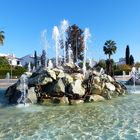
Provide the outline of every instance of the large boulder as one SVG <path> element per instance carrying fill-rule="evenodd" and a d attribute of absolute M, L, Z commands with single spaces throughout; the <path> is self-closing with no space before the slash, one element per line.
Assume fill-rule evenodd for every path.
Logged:
<path fill-rule="evenodd" d="M 73 79 L 75 80 L 79 80 L 83 81 L 84 79 L 84 75 L 80 73 L 75 73 L 73 74 L 72 75 Z"/>
<path fill-rule="evenodd" d="M 34 104 L 37 103 L 37 97 L 35 91 L 35 87 L 32 87 L 28 89 L 27 99 L 32 103 Z"/>
<path fill-rule="evenodd" d="M 53 86 L 53 92 L 58 93 L 65 93 L 65 86 L 61 78 L 60 80 L 59 78 L 58 82 L 57 80 Z"/>
<path fill-rule="evenodd" d="M 78 95 L 83 96 L 85 94 L 85 90 L 82 85 L 82 81 L 80 80 L 75 80 L 77 81 L 73 81 L 70 85 L 69 89 L 69 93 L 76 94 L 80 94 Z"/>
<path fill-rule="evenodd" d="M 105 83 L 107 89 L 111 91 L 115 91 L 115 86 L 113 84 L 109 83 Z"/>
<path fill-rule="evenodd" d="M 49 83 L 52 83 L 53 82 L 52 78 L 48 77 L 45 77 L 44 80 L 41 81 L 40 85 L 45 85 Z"/>
<path fill-rule="evenodd" d="M 69 84 L 73 82 L 74 81 L 72 76 L 66 73 L 65 72 L 65 77 L 63 77 L 63 80 L 65 84 Z"/>
<path fill-rule="evenodd" d="M 93 102 L 104 101 L 105 99 L 105 98 L 99 95 L 91 95 L 89 99 L 89 102 L 95 101 Z"/>
<path fill-rule="evenodd" d="M 96 84 L 94 84 L 93 86 L 92 84 L 91 90 L 91 94 L 99 94 L 99 96 L 102 92 L 102 90 L 101 86 L 100 86 Z"/>
<path fill-rule="evenodd" d="M 47 70 L 47 74 L 52 78 L 55 80 L 56 80 L 56 75 L 54 70 L 48 69 Z"/>

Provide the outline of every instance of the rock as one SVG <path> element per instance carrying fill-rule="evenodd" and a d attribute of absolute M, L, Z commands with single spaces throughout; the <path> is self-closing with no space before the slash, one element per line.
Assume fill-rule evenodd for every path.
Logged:
<path fill-rule="evenodd" d="M 35 87 L 32 87 L 28 89 L 28 92 L 27 97 L 31 102 L 32 103 L 34 104 L 37 103 L 37 97 L 35 91 L 34 92 Z"/>
<path fill-rule="evenodd" d="M 57 80 L 53 87 L 53 92 L 58 93 L 65 93 L 65 86 L 61 78 L 60 80 L 59 78 L 58 82 Z"/>
<path fill-rule="evenodd" d="M 111 91 L 115 91 L 115 86 L 113 84 L 109 83 L 105 83 L 107 89 L 109 89 Z"/>
<path fill-rule="evenodd" d="M 52 101 L 54 104 L 67 104 L 68 106 L 69 102 L 68 97 L 64 97 L 66 96 L 62 97 L 59 97 L 61 98 L 55 97 L 53 98 Z"/>
<path fill-rule="evenodd" d="M 92 73 L 94 73 L 92 74 L 99 77 L 100 75 L 100 73 L 94 70 Z"/>
<path fill-rule="evenodd" d="M 49 83 L 52 83 L 53 82 L 52 78 L 48 77 L 45 77 L 43 81 L 42 80 L 41 85 L 45 85 Z"/>
<path fill-rule="evenodd" d="M 77 81 L 73 81 L 70 85 L 69 89 L 69 93 L 78 94 L 81 96 L 83 96 L 85 94 L 85 90 L 82 86 L 82 81 L 80 80 L 75 80 Z"/>
<path fill-rule="evenodd" d="M 89 99 L 89 102 L 95 101 L 93 102 L 104 101 L 105 99 L 105 98 L 99 95 L 91 95 Z"/>
<path fill-rule="evenodd" d="M 112 83 L 116 81 L 109 75 L 107 77 L 110 83 L 111 82 Z"/>
<path fill-rule="evenodd" d="M 112 92 L 107 89 L 106 89 L 102 92 L 102 96 L 106 99 L 111 99 L 112 98 L 111 93 Z"/>
<path fill-rule="evenodd" d="M 91 87 L 91 94 L 99 94 L 99 96 L 102 92 L 102 89 L 99 85 L 95 84 Z"/>
<path fill-rule="evenodd" d="M 73 82 L 73 79 L 69 74 L 65 74 L 65 77 L 63 79 L 64 83 L 65 83 L 69 84 Z"/>
<path fill-rule="evenodd" d="M 101 81 L 100 82 L 100 77 L 96 76 L 94 78 L 94 82 L 95 84 L 99 84 Z"/>
<path fill-rule="evenodd" d="M 56 75 L 54 70 L 48 69 L 47 72 L 48 75 L 55 80 L 56 80 Z"/>
<path fill-rule="evenodd" d="M 47 99 L 43 99 L 43 102 L 42 100 L 41 105 L 52 105 L 53 101 L 52 103 L 52 99 L 48 98 Z"/>
<path fill-rule="evenodd" d="M 84 79 L 84 75 L 80 73 L 74 73 L 72 76 L 74 80 L 79 80 L 83 81 Z"/>
<path fill-rule="evenodd" d="M 62 71 L 60 71 L 57 77 L 57 78 L 61 78 L 65 77 L 65 73 Z"/>
<path fill-rule="evenodd" d="M 75 64 L 73 63 L 66 63 L 65 62 L 64 67 L 75 68 Z"/>
<path fill-rule="evenodd" d="M 84 103 L 84 101 L 82 100 L 70 100 L 70 104 L 73 105 Z"/>
<path fill-rule="evenodd" d="M 55 73 L 57 77 L 61 71 L 62 73 L 63 71 L 63 70 L 56 68 L 54 68 L 53 70 Z"/>
<path fill-rule="evenodd" d="M 26 74 L 28 78 L 32 76 L 32 72 L 24 72 L 24 74 Z"/>

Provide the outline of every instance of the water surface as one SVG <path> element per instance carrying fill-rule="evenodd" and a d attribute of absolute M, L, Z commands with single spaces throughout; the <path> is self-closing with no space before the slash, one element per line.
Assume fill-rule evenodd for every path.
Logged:
<path fill-rule="evenodd" d="M 0 140 L 97 140 L 136 140 L 140 139 L 140 94 L 131 94 L 126 96 L 115 98 L 111 100 L 103 102 L 93 103 L 88 103 L 79 105 L 71 106 L 46 106 L 32 105 L 28 107 L 18 108 L 14 106 L 3 106 L 2 97 L 0 101 L 1 104 L 0 109 Z M 3 91 L 2 89 L 0 97 Z"/>

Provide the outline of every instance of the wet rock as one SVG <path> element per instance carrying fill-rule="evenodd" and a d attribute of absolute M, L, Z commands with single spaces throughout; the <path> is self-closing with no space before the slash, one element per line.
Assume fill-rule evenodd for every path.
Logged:
<path fill-rule="evenodd" d="M 45 85 L 49 83 L 52 83 L 53 82 L 52 78 L 48 77 L 45 77 L 44 80 L 43 79 L 41 83 L 39 84 L 44 85 Z"/>
<path fill-rule="evenodd" d="M 80 80 L 75 80 L 77 81 L 73 81 L 70 85 L 69 89 L 69 93 L 78 94 L 81 96 L 83 96 L 85 94 L 85 90 L 82 86 L 82 81 Z"/>
<path fill-rule="evenodd" d="M 115 86 L 113 84 L 109 83 L 105 83 L 107 89 L 109 89 L 111 91 L 115 91 Z"/>
<path fill-rule="evenodd" d="M 110 82 L 112 83 L 116 81 L 109 75 L 107 76 L 109 81 Z"/>
<path fill-rule="evenodd" d="M 91 88 L 91 94 L 99 94 L 99 96 L 102 92 L 102 90 L 101 86 L 100 86 L 96 84 L 94 84 Z"/>
<path fill-rule="evenodd" d="M 37 98 L 35 90 L 35 87 L 32 87 L 28 89 L 28 92 L 27 97 L 30 102 L 34 104 L 37 103 Z"/>
<path fill-rule="evenodd" d="M 91 95 L 89 99 L 89 102 L 93 102 L 94 100 L 94 102 L 103 101 L 105 100 L 105 98 L 99 95 Z"/>
<path fill-rule="evenodd" d="M 65 86 L 61 78 L 60 80 L 59 78 L 58 82 L 57 80 L 53 86 L 53 92 L 58 93 L 65 93 Z"/>
<path fill-rule="evenodd" d="M 73 79 L 75 80 L 79 80 L 83 81 L 84 79 L 84 75 L 80 73 L 75 73 L 73 74 L 72 75 Z"/>
<path fill-rule="evenodd" d="M 75 105 L 84 103 L 84 101 L 82 100 L 70 100 L 70 105 Z"/>
<path fill-rule="evenodd" d="M 56 80 L 56 75 L 54 70 L 48 69 L 47 72 L 48 75 L 55 80 Z"/>

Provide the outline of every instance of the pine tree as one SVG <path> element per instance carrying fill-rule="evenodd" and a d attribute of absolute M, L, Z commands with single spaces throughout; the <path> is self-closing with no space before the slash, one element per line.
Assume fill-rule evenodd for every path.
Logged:
<path fill-rule="evenodd" d="M 126 64 L 128 64 L 129 66 L 130 62 L 130 52 L 129 45 L 127 45 L 126 48 L 126 56 L 125 54 Z"/>
<path fill-rule="evenodd" d="M 74 24 L 75 25 L 69 26 L 68 30 L 67 28 L 67 32 L 66 47 L 66 57 L 68 61 L 68 56 L 69 46 L 72 51 L 73 55 L 73 61 L 75 62 L 79 62 L 77 61 L 83 60 L 84 48 L 84 34 L 83 30 L 78 27 L 78 26 Z"/>

